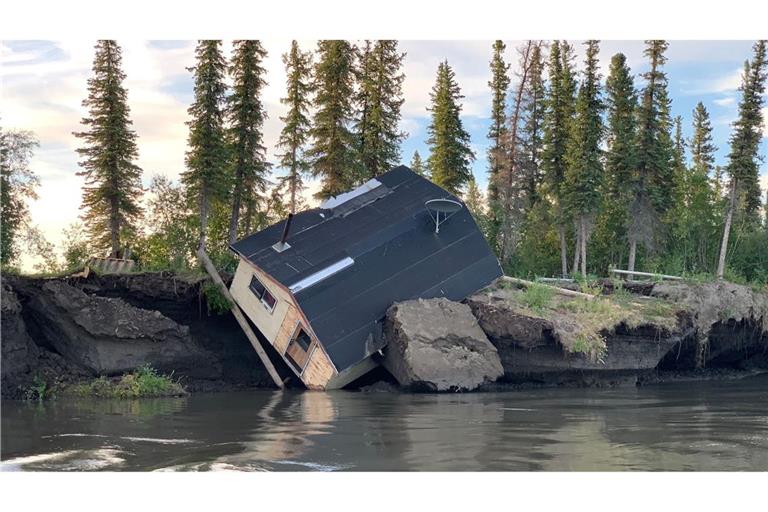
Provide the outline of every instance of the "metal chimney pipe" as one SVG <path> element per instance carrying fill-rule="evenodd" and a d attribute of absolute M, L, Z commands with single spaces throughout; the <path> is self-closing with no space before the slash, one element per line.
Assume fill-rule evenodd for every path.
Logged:
<path fill-rule="evenodd" d="M 282 235 L 282 236 L 279 242 L 281 246 L 284 245 L 287 239 L 289 232 L 290 228 L 294 215 L 293 213 L 289 213 L 286 222 Z"/>

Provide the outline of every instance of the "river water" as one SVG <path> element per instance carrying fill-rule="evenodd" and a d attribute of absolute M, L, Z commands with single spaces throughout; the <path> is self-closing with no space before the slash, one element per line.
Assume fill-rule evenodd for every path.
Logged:
<path fill-rule="evenodd" d="M 194 395 L 184 398 L 125 401 L 60 399 L 44 403 L 2 402 L 1 469 L 5 471 L 76 471 L 99 470 L 124 471 L 194 471 L 205 470 L 276 471 L 525 470 L 768 470 L 768 375 L 736 381 L 680 383 L 639 388 L 603 389 L 557 389 L 492 393 L 423 395 L 349 392 L 277 392 L 261 391 Z"/>

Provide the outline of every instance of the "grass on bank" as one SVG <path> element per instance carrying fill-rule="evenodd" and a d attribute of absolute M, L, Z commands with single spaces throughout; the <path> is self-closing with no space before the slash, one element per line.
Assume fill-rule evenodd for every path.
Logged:
<path fill-rule="evenodd" d="M 65 389 L 67 394 L 83 397 L 114 398 L 123 399 L 180 396 L 187 394 L 183 386 L 170 376 L 158 374 L 151 366 L 146 365 L 116 378 L 101 377 L 88 382 L 76 384 Z"/>
<path fill-rule="evenodd" d="M 580 283 L 580 291 L 596 297 L 592 299 L 559 295 L 553 287 L 538 283 L 533 284 L 523 289 L 509 283 L 504 283 L 499 287 L 504 300 L 523 315 L 541 318 L 550 322 L 553 326 L 565 350 L 569 352 L 583 354 L 594 362 L 603 362 L 608 350 L 603 332 L 610 332 L 623 323 L 630 329 L 645 325 L 653 325 L 659 329 L 674 330 L 677 325 L 677 309 L 674 304 L 657 298 L 643 297 L 630 293 L 617 280 L 612 295 L 602 295 L 602 286 L 596 282 Z"/>

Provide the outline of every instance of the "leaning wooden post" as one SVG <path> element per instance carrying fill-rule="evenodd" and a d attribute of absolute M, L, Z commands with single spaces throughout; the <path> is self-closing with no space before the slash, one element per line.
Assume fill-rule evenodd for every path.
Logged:
<path fill-rule="evenodd" d="M 217 270 L 202 247 L 199 247 L 197 254 L 198 258 L 203 264 L 207 272 L 223 294 L 229 303 L 231 311 L 252 345 L 277 387 L 283 389 L 284 385 L 271 361 L 261 345 L 256 335 L 253 331 L 222 279 Z"/>

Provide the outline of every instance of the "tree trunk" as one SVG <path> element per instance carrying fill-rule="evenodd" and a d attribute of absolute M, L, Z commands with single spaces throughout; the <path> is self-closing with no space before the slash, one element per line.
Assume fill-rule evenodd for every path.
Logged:
<path fill-rule="evenodd" d="M 110 207 L 110 242 L 111 250 L 110 257 L 115 258 L 119 257 L 120 246 L 119 231 L 118 203 L 116 198 L 111 200 Z"/>
<path fill-rule="evenodd" d="M 575 246 L 573 263 L 572 268 L 572 273 L 575 274 L 579 271 L 580 259 L 581 254 L 580 247 L 580 229 L 576 229 L 576 235 Z"/>
<path fill-rule="evenodd" d="M 512 239 L 511 229 L 510 225 L 513 207 L 512 202 L 515 196 L 513 192 L 514 179 L 517 168 L 518 133 L 521 115 L 522 104 L 531 64 L 530 54 L 534 43 L 528 40 L 524 48 L 519 49 L 521 64 L 520 80 L 516 91 L 512 114 L 510 118 L 510 129 L 507 134 L 507 144 L 509 152 L 506 156 L 507 160 L 506 186 L 503 192 L 503 209 L 507 217 L 501 220 L 503 232 L 501 237 L 500 250 L 501 259 L 504 264 L 512 250 L 509 246 Z"/>
<path fill-rule="evenodd" d="M 291 171 L 290 188 L 290 212 L 296 214 L 296 185 L 297 171 L 295 161 L 296 163 L 296 152 L 295 147 L 292 152 L 293 162 Z"/>
<path fill-rule="evenodd" d="M 731 188 L 729 206 L 726 218 L 721 245 L 717 269 L 717 279 L 722 280 L 724 276 L 725 264 L 730 233 L 736 202 L 736 192 L 737 186 L 736 179 L 733 177 Z"/>
<path fill-rule="evenodd" d="M 232 209 L 229 228 L 229 243 L 232 244 L 236 242 L 237 238 L 237 231 L 239 220 L 241 205 L 241 186 L 236 183 L 233 193 L 233 198 Z"/>
<path fill-rule="evenodd" d="M 562 277 L 566 278 L 568 274 L 567 255 L 567 244 L 565 234 L 565 230 L 564 226 L 560 225 L 558 229 L 560 239 L 561 253 L 561 263 Z"/>
<path fill-rule="evenodd" d="M 586 241 L 587 237 L 585 216 L 581 214 L 580 221 L 580 228 L 581 236 L 580 234 L 581 265 L 581 269 L 582 277 L 586 279 L 586 264 L 587 260 L 586 249 Z"/>
<path fill-rule="evenodd" d="M 630 247 L 628 259 L 628 265 L 627 270 L 631 272 L 635 270 L 636 253 L 637 247 L 637 241 L 633 239 L 630 242 Z"/>
<path fill-rule="evenodd" d="M 253 210 L 252 206 L 254 201 L 252 200 L 247 201 L 246 205 L 245 220 L 245 225 L 244 227 L 245 233 L 250 234 L 251 230 L 251 224 L 253 217 Z"/>
<path fill-rule="evenodd" d="M 207 226 L 208 206 L 208 202 L 207 191 L 205 186 L 203 186 L 201 191 L 200 212 L 200 222 L 199 245 L 199 250 L 206 251 L 206 236 Z"/>

